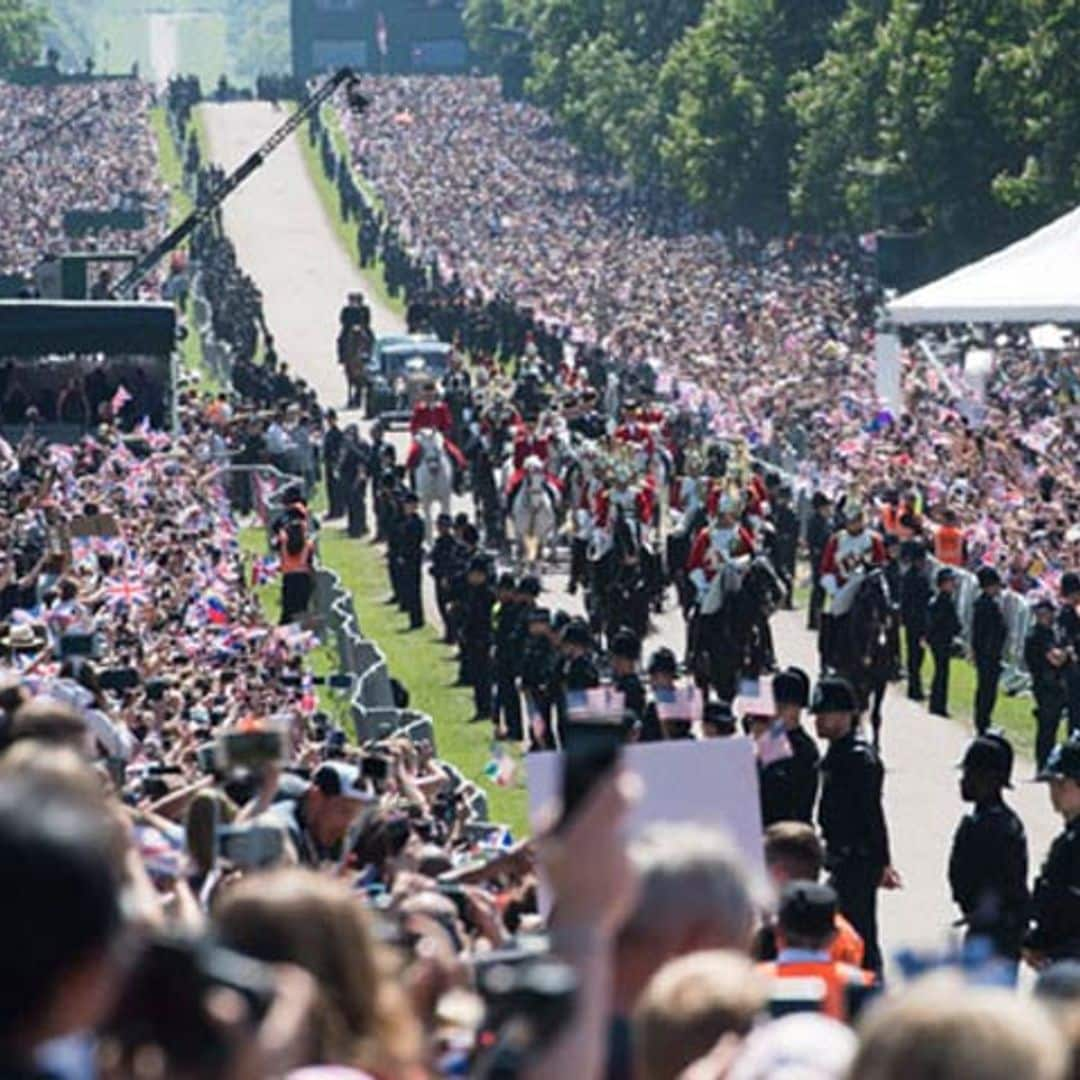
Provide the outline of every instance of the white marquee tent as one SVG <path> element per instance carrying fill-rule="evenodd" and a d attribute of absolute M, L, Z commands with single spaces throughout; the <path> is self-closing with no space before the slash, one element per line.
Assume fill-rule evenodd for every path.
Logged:
<path fill-rule="evenodd" d="M 877 388 L 880 397 L 895 408 L 902 402 L 899 342 L 895 332 L 897 327 L 954 323 L 1080 323 L 1080 207 L 1076 208 L 1020 241 L 893 300 L 887 306 L 877 334 Z"/>
<path fill-rule="evenodd" d="M 886 308 L 885 322 L 897 325 L 923 325 L 947 323 L 1080 323 L 1080 206 L 1020 241 L 892 301 Z"/>

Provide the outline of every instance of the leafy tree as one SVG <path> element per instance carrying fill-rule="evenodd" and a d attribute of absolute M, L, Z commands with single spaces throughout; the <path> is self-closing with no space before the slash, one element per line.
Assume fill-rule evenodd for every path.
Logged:
<path fill-rule="evenodd" d="M 981 74 L 981 86 L 1017 147 L 1018 165 L 1011 170 L 1002 170 L 993 178 L 992 189 L 997 200 L 1011 210 L 1058 213 L 1080 201 L 1080 100 L 1076 91 L 1080 84 L 1080 0 L 1029 0 L 1025 5 L 1027 36 L 1022 42 L 995 48 Z"/>
<path fill-rule="evenodd" d="M 46 21 L 45 11 L 37 5 L 26 0 L 0 0 L 0 68 L 5 70 L 35 62 L 39 57 L 42 46 L 42 34 Z"/>

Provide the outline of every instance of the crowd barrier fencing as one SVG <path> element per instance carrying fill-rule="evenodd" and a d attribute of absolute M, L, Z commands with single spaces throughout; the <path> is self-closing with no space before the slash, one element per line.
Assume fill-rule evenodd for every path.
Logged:
<path fill-rule="evenodd" d="M 323 643 L 331 645 L 336 656 L 338 672 L 353 677 L 349 693 L 349 712 L 356 741 L 360 743 L 392 736 L 404 736 L 415 742 L 428 741 L 437 753 L 436 728 L 431 715 L 397 705 L 386 656 L 377 643 L 363 635 L 351 592 L 345 587 L 336 571 L 321 565 L 316 570 L 312 605 L 315 631 Z M 226 481 L 240 479 L 249 482 L 258 475 L 266 490 L 280 491 L 296 482 L 297 477 L 270 466 L 223 465 L 216 475 Z M 480 822 L 488 821 L 487 795 L 478 785 L 466 779 L 453 764 L 443 761 L 441 765 L 459 780 L 458 791 L 468 810 L 469 821 Z M 280 508 L 271 494 L 266 500 L 264 523 L 269 533 L 270 522 Z"/>

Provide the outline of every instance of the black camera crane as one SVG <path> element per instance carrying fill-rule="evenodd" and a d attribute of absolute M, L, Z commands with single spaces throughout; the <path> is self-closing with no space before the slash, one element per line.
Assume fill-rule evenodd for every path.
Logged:
<path fill-rule="evenodd" d="M 347 88 L 349 108 L 356 113 L 364 112 L 370 101 L 359 91 L 357 74 L 348 68 L 342 68 L 332 75 L 255 150 L 174 228 L 134 264 L 129 272 L 115 284 L 114 292 L 117 297 L 131 297 L 138 285 L 160 261 L 181 244 L 200 224 L 204 223 L 241 184 L 264 163 L 269 156 L 307 119 L 344 84 Z"/>

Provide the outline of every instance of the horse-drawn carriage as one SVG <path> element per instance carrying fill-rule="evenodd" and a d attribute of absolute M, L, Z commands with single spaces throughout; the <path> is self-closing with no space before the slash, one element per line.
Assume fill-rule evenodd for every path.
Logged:
<path fill-rule="evenodd" d="M 429 335 L 388 335 L 376 339 L 367 371 L 365 413 L 368 419 L 380 418 L 386 423 L 408 421 L 423 390 L 431 381 L 440 381 L 449 368 L 452 346 Z"/>

